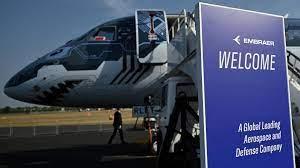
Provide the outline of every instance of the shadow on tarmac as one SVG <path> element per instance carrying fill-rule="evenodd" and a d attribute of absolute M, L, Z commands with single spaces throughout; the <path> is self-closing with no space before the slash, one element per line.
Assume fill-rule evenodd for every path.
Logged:
<path fill-rule="evenodd" d="M 141 168 L 154 168 L 155 166 L 156 156 L 147 156 L 147 145 L 143 144 L 114 144 L 112 145 L 83 146 L 79 147 L 65 148 L 45 150 L 36 151 L 18 152 L 0 155 L 0 168 L 5 167 L 13 168 L 26 167 L 34 168 L 49 167 L 85 167 L 83 168 L 91 167 L 112 168 L 116 167 Z"/>
<path fill-rule="evenodd" d="M 125 129 L 125 139 L 129 144 L 121 144 L 118 134 L 114 139 L 113 144 L 109 145 L 107 143 L 113 131 L 111 130 L 100 132 L 75 133 L 71 134 L 62 134 L 55 136 L 16 137 L 4 138 L 0 139 L 0 168 L 28 168 L 49 168 L 66 167 L 70 168 L 77 167 L 87 168 L 91 167 L 112 168 L 142 168 L 155 168 L 156 158 L 155 156 L 148 156 L 148 151 L 146 143 L 148 133 L 143 130 L 131 129 L 129 128 Z"/>

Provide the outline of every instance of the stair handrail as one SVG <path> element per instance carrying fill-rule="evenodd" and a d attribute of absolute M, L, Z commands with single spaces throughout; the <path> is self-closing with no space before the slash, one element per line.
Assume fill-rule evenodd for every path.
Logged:
<path fill-rule="evenodd" d="M 186 16 L 186 11 L 184 8 L 177 17 L 175 22 L 173 22 L 173 23 L 169 29 L 169 33 L 172 40 L 173 39 L 175 35 L 180 29 L 183 24 L 186 25 L 187 19 L 186 20 L 187 14 Z M 175 28 L 175 27 L 177 27 L 176 31 Z"/>
<path fill-rule="evenodd" d="M 286 50 L 287 54 L 287 59 L 288 67 L 289 71 L 299 79 L 300 79 L 300 68 L 299 70 L 296 66 L 296 62 L 297 64 L 298 60 L 300 64 L 300 58 L 290 51 L 288 50 Z M 294 62 L 291 62 L 290 58 L 292 57 L 294 58 Z"/>

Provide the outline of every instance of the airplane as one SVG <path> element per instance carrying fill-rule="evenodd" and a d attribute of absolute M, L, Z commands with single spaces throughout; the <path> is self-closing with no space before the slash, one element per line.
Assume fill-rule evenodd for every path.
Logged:
<path fill-rule="evenodd" d="M 68 42 L 62 46 L 46 54 L 27 66 L 11 78 L 7 83 L 4 90 L 5 94 L 12 98 L 25 102 L 44 105 L 55 106 L 101 107 L 129 107 L 135 105 L 143 104 L 145 96 L 153 92 L 159 85 L 155 84 L 159 77 L 166 73 L 167 63 L 152 65 L 142 64 L 137 60 L 136 53 L 136 38 L 135 17 L 131 16 L 118 19 L 112 20 L 95 27 L 83 35 Z"/>
<path fill-rule="evenodd" d="M 78 38 L 69 41 L 65 44 L 39 58 L 14 75 L 6 84 L 3 92 L 8 96 L 17 100 L 30 103 L 53 106 L 103 107 L 128 107 L 144 104 L 144 97 L 155 92 L 155 90 L 160 89 L 161 85 L 160 79 L 168 72 L 168 62 L 156 64 L 144 64 L 140 63 L 136 55 L 136 37 L 135 16 L 130 16 L 109 21 L 97 26 Z M 295 54 L 300 56 L 300 19 L 294 19 L 286 18 L 286 34 L 287 48 Z M 175 15 L 166 15 L 169 27 L 174 21 Z"/>

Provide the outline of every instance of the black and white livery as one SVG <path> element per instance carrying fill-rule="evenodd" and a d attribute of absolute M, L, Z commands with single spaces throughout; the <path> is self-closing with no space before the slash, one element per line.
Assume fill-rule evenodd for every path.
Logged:
<path fill-rule="evenodd" d="M 124 107 L 128 107 L 134 105 L 142 104 L 144 97 L 158 87 L 155 83 L 157 79 L 165 73 L 167 69 L 166 63 L 153 65 L 140 63 L 136 54 L 136 38 L 135 17 L 131 16 L 110 21 L 100 25 L 92 29 L 82 36 L 68 42 L 64 45 L 45 55 L 27 66 L 10 79 L 5 86 L 5 92 L 8 96 L 21 101 L 32 103 L 45 105 L 64 106 L 99 107 L 117 106 Z"/>

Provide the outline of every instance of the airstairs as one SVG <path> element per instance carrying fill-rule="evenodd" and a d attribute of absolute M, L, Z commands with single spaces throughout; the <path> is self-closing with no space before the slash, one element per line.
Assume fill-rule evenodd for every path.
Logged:
<path fill-rule="evenodd" d="M 289 70 L 288 75 L 289 79 L 290 89 L 291 102 L 295 103 L 299 108 L 300 104 L 300 56 L 297 56 L 293 50 L 290 50 L 288 47 L 286 53 L 287 57 L 288 69 Z"/>
<path fill-rule="evenodd" d="M 183 72 L 187 75 L 192 78 L 195 84 L 196 82 L 196 55 L 196 49 L 197 45 L 195 42 L 197 41 L 196 38 L 195 17 L 194 12 L 190 13 L 183 10 L 178 16 L 178 17 L 173 23 L 171 27 L 169 28 L 170 42 L 168 46 L 168 75 L 170 76 L 179 73 L 179 71 Z"/>
<path fill-rule="evenodd" d="M 290 91 L 291 108 L 293 119 L 293 130 L 295 146 L 295 152 L 296 156 L 300 157 L 300 113 L 299 109 L 300 101 L 300 56 L 297 56 L 295 51 L 293 51 L 293 47 L 291 50 L 288 46 L 286 53 L 287 57 L 288 69 L 288 77 L 289 81 Z M 300 163 L 299 160 L 297 160 L 297 167 Z"/>

